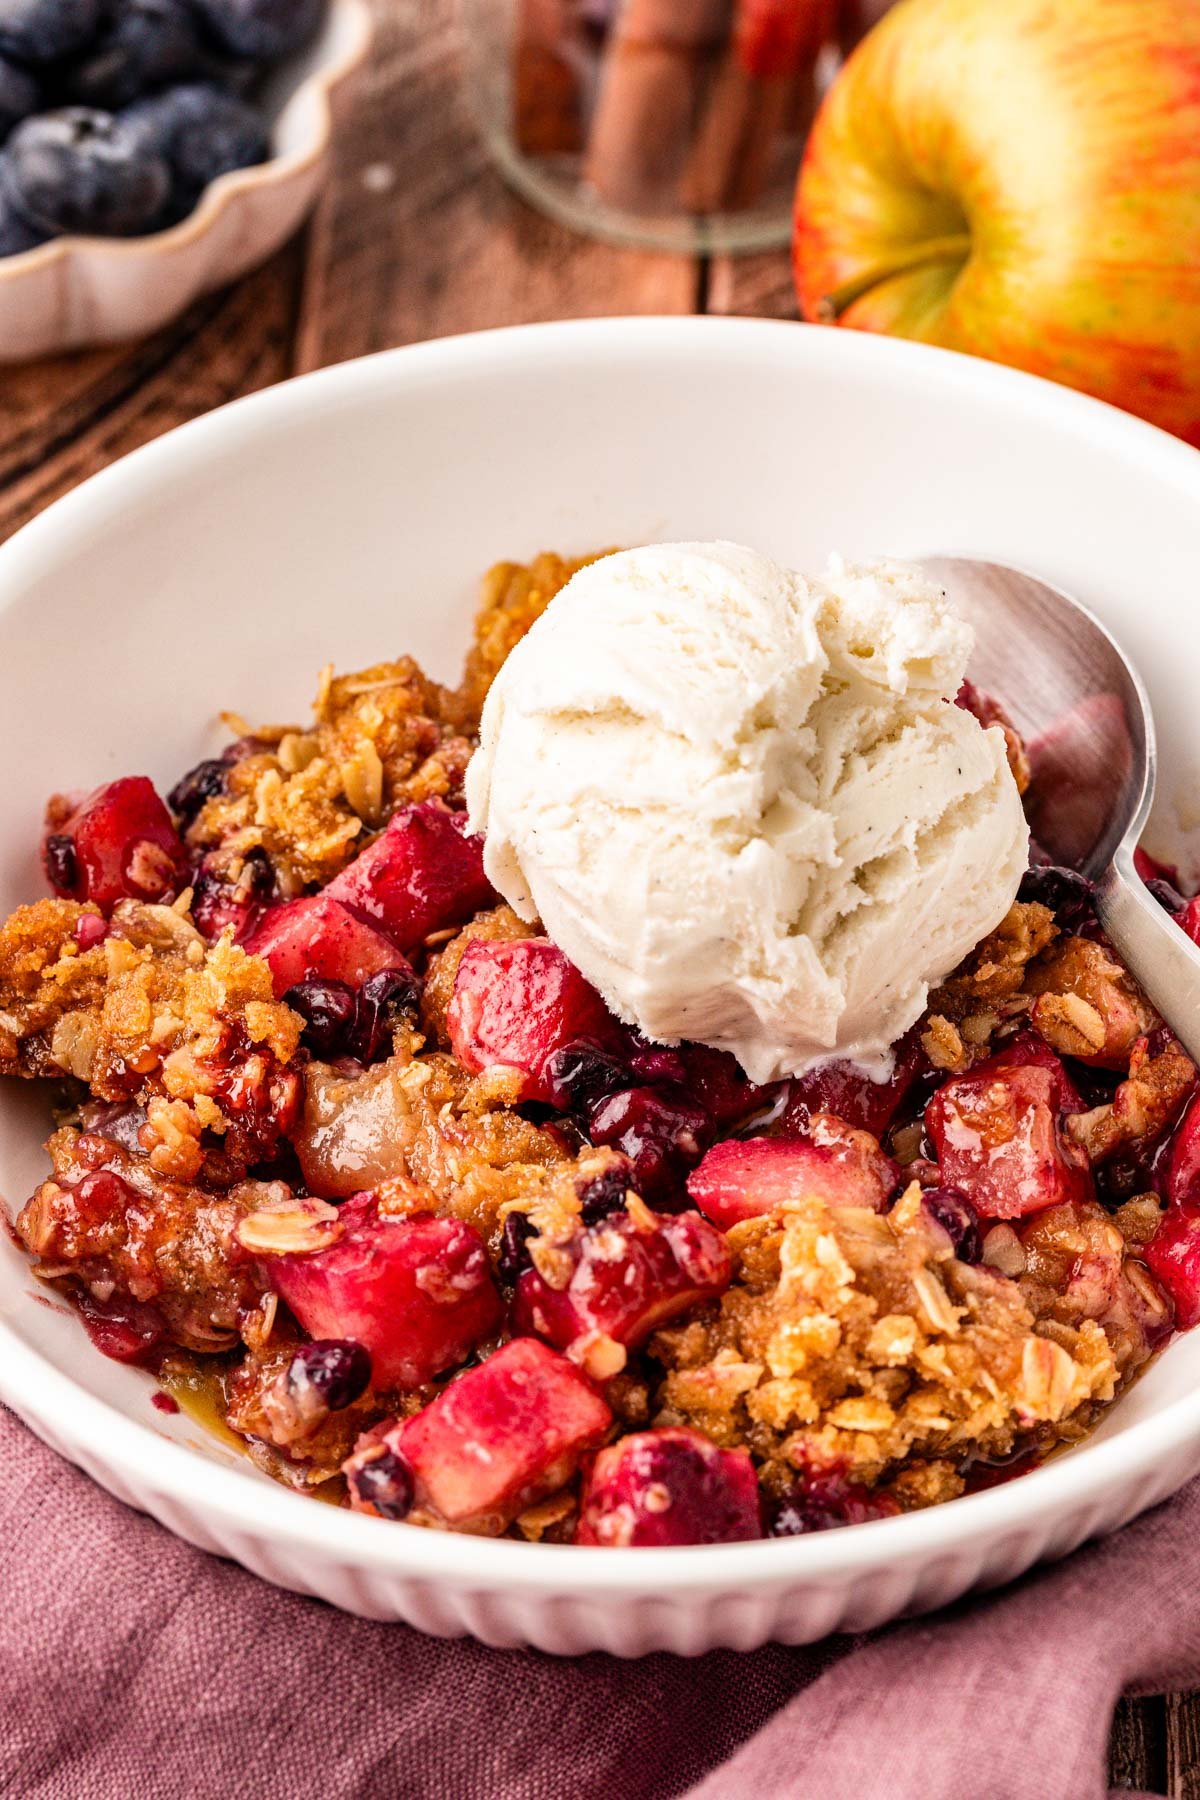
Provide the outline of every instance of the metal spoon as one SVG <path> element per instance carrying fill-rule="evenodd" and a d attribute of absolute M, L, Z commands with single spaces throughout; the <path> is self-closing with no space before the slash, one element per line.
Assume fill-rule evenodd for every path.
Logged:
<path fill-rule="evenodd" d="M 1137 670 L 1099 621 L 1078 601 L 1037 578 L 1004 565 L 964 558 L 933 557 L 921 560 L 977 634 L 969 677 L 1001 701 L 1027 740 L 1034 778 L 1026 800 L 1033 836 L 1054 862 L 1075 868 L 1095 883 L 1095 912 L 1116 953 L 1195 1060 L 1200 1061 L 1200 951 L 1152 896 L 1134 868 L 1133 854 L 1150 815 L 1156 779 L 1155 732 L 1149 700 Z"/>

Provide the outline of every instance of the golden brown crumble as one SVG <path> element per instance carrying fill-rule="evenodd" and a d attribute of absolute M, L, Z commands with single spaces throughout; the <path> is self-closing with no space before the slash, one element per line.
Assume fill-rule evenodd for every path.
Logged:
<path fill-rule="evenodd" d="M 223 793 L 207 800 L 186 834 L 189 845 L 200 850 L 220 849 L 228 858 L 244 858 L 255 849 L 266 851 L 285 894 L 329 881 L 401 804 L 437 798 L 457 799 L 472 745 L 453 722 L 454 700 L 448 691 L 428 679 L 410 657 L 339 677 L 324 671 L 310 727 L 265 725 L 254 732 L 250 752 L 230 764 Z"/>
<path fill-rule="evenodd" d="M 224 939 L 208 945 L 183 909 L 186 896 L 174 908 L 121 900 L 114 909 L 107 937 L 91 950 L 81 951 L 73 934 L 84 909 L 64 901 L 43 901 L 19 910 L 0 930 L 0 1074 L 72 1075 L 103 1101 L 161 1100 L 148 1117 L 146 1146 L 160 1172 L 190 1180 L 197 1172 L 200 1130 L 221 1134 L 240 1127 L 224 1092 L 232 1066 L 245 1080 L 269 1086 L 295 1055 L 301 1031 L 301 1019 L 274 998 L 269 968 Z"/>
<path fill-rule="evenodd" d="M 1099 943 L 1076 936 L 1059 938 L 1030 969 L 1024 986 L 1035 998 L 1030 1019 L 1040 1034 L 1059 1054 L 1098 1059 L 1112 1066 L 1126 1065 L 1137 1039 L 1154 1029 L 1160 1020 L 1126 972 Z"/>
<path fill-rule="evenodd" d="M 551 552 L 540 553 L 528 566 L 504 561 L 493 566 L 484 578 L 479 608 L 474 623 L 473 641 L 466 656 L 462 685 L 456 697 L 456 714 L 464 730 L 475 731 L 487 693 L 504 660 L 570 578 L 581 568 L 611 552 L 606 551 L 576 559 L 565 559 Z"/>
<path fill-rule="evenodd" d="M 859 1479 L 876 1484 L 903 1458 L 943 1461 L 970 1455 L 1005 1456 L 1023 1433 L 1044 1423 L 1056 1427 L 1089 1400 L 1112 1398 L 1119 1370 L 1103 1330 L 1089 1318 L 1058 1342 L 1039 1335 L 1034 1314 L 1014 1283 L 955 1258 L 948 1236 L 930 1221 L 914 1186 L 887 1216 L 803 1198 L 785 1206 L 781 1215 L 740 1224 L 728 1235 L 739 1265 L 734 1284 L 721 1301 L 685 1324 L 658 1332 L 650 1348 L 668 1367 L 658 1423 L 694 1424 L 724 1446 L 746 1445 L 762 1464 L 767 1487 L 782 1492 L 796 1469 L 840 1463 Z M 922 1500 L 910 1476 L 895 1492 L 905 1505 Z"/>
<path fill-rule="evenodd" d="M 1102 1162 L 1124 1146 L 1143 1138 L 1152 1139 L 1167 1127 L 1192 1093 L 1197 1068 L 1178 1042 L 1171 1038 L 1157 1054 L 1151 1052 L 1150 1041 L 1142 1038 L 1133 1048 L 1127 1078 L 1118 1085 L 1113 1100 L 1088 1112 L 1072 1115 L 1067 1122 L 1067 1131 L 1095 1163 Z"/>
<path fill-rule="evenodd" d="M 929 997 L 930 1026 L 937 1017 L 957 1027 L 959 1040 L 980 1051 L 986 1050 L 990 1037 L 999 1025 L 1027 1013 L 1032 1001 L 1025 988 L 1028 967 L 1056 938 L 1059 932 L 1050 909 L 1036 902 L 1014 904 L 999 926 L 967 957 L 957 971 Z"/>

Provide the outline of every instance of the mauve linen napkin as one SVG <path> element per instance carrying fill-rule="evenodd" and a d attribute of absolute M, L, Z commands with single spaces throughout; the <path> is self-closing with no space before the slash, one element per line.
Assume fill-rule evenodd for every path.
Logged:
<path fill-rule="evenodd" d="M 599 1655 L 569 1661 L 426 1638 L 404 1627 L 369 1623 L 269 1587 L 239 1569 L 201 1554 L 105 1494 L 0 1410 L 0 1794 L 23 1800 L 392 1800 L 775 1800 L 1095 1800 L 1104 1795 L 1106 1748 L 1113 1705 L 1122 1689 L 1186 1687 L 1200 1682 L 1200 1482 L 1120 1534 L 995 1596 L 861 1639 L 838 1639 L 810 1649 L 715 1653 L 693 1662 L 662 1655 L 627 1664 Z"/>

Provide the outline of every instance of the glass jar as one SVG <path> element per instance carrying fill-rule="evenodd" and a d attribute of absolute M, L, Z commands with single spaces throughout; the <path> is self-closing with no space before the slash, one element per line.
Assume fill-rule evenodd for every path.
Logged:
<path fill-rule="evenodd" d="M 510 183 L 541 209 L 576 228 L 617 241 L 689 252 L 741 251 L 786 243 L 795 181 L 808 128 L 843 53 L 891 0 L 461 0 L 471 106 L 492 154 Z"/>

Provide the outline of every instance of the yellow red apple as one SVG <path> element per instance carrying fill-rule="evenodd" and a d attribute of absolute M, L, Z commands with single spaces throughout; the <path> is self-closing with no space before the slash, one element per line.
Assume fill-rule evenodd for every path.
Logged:
<path fill-rule="evenodd" d="M 1020 367 L 1095 394 L 1200 444 L 1200 0 L 902 0 L 864 40 L 832 86 L 814 127 L 797 191 L 794 247 L 796 279 L 803 317 L 932 342 Z"/>

